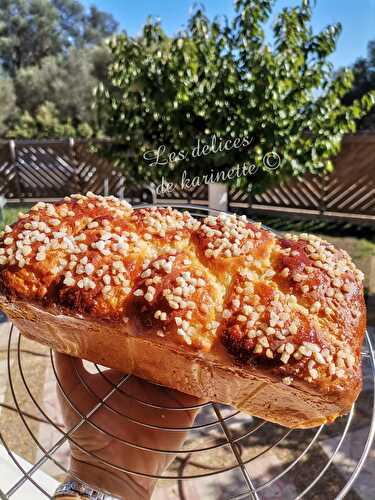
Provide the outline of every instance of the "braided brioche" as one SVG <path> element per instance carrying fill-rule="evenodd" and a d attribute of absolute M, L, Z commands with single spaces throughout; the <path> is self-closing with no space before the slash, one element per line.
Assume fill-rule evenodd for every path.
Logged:
<path fill-rule="evenodd" d="M 211 215 L 200 221 L 189 214 L 168 208 L 132 208 L 125 202 L 112 197 L 73 195 L 55 204 L 38 203 L 11 227 L 7 226 L 0 240 L 0 305 L 15 323 L 23 334 L 58 350 L 128 372 L 196 396 L 230 404 L 259 417 L 290 427 L 309 427 L 333 420 L 349 410 L 361 387 L 361 366 L 360 351 L 366 323 L 362 275 L 345 252 L 315 236 L 304 234 L 279 237 L 243 217 L 227 214 Z"/>

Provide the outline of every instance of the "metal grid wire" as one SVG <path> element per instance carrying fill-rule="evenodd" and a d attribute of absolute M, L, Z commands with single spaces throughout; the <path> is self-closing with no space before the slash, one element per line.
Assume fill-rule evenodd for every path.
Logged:
<path fill-rule="evenodd" d="M 337 442 L 308 482 L 296 495 L 282 497 L 296 500 L 307 496 L 314 488 L 319 486 L 334 463 L 355 423 L 357 413 L 355 403 L 348 415 L 327 427 L 323 425 L 313 430 L 303 431 L 308 438 L 291 462 L 265 479 L 255 482 L 249 471 L 249 466 L 262 456 L 266 457 L 282 445 L 287 446 L 293 441 L 293 433 L 302 432 L 288 429 L 242 414 L 235 410 L 213 402 L 190 406 L 163 406 L 136 397 L 127 391 L 127 385 L 132 379 L 132 375 L 125 375 L 115 384 L 106 375 L 106 371 L 96 363 L 91 366 L 108 384 L 108 392 L 101 398 L 94 392 L 73 364 L 75 374 L 85 389 L 95 397 L 96 403 L 88 413 L 82 413 L 65 391 L 57 370 L 51 350 L 49 359 L 58 387 L 69 405 L 79 416 L 77 423 L 65 431 L 49 415 L 30 386 L 23 366 L 23 338 L 11 324 L 8 339 L 6 366 L 8 382 L 15 407 L 28 434 L 42 454 L 30 468 L 26 470 L 8 444 L 4 434 L 0 432 L 0 442 L 22 475 L 5 493 L 0 490 L 0 498 L 9 499 L 28 481 L 41 491 L 41 497 L 53 498 L 36 479 L 35 474 L 46 462 L 51 461 L 62 474 L 68 472 L 67 467 L 54 455 L 67 443 L 72 443 L 84 453 L 100 460 L 107 467 L 133 475 L 175 481 L 180 487 L 183 482 L 206 478 L 214 482 L 219 475 L 235 470 L 242 478 L 243 487 L 233 495 L 227 496 L 228 500 L 261 499 L 268 489 L 277 482 L 286 478 L 295 468 L 307 463 L 312 450 L 318 445 L 325 430 L 337 428 L 336 435 Z M 75 441 L 74 433 L 84 425 L 88 425 L 129 447 L 151 453 L 175 456 L 174 463 L 179 462 L 177 467 L 169 467 L 163 476 L 156 476 L 140 470 L 132 470 L 107 461 Z M 141 427 L 159 432 L 187 432 L 189 446 L 174 450 L 157 447 L 151 442 L 144 446 L 111 434 L 92 419 L 98 410 L 103 408 Z M 198 410 L 198 416 L 190 428 L 147 424 L 111 406 L 110 399 L 116 392 L 147 408 L 171 412 Z M 372 408 L 370 421 L 366 427 L 366 436 L 354 466 L 346 480 L 331 498 L 342 499 L 347 494 L 363 465 L 371 447 L 375 432 L 375 358 L 369 335 L 366 333 L 366 341 L 362 355 L 364 368 L 370 373 Z M 31 426 L 17 394 L 16 379 L 21 380 L 28 396 L 47 424 L 60 436 L 52 446 L 46 447 Z M 208 466 L 198 461 L 205 452 L 219 453 L 224 448 L 231 456 L 233 462 Z M 251 451 L 251 440 L 264 430 L 266 425 L 268 440 L 263 448 L 250 455 L 243 450 Z M 215 440 L 207 439 L 212 428 L 219 428 L 221 432 Z M 198 472 L 193 474 L 186 465 L 193 465 Z M 202 209 L 194 207 L 198 215 L 202 213 Z M 212 418 L 199 418 L 209 413 Z M 238 420 L 241 416 L 240 432 L 238 428 Z M 295 435 L 294 440 L 299 440 L 301 435 Z M 16 349 L 12 348 L 16 341 Z"/>

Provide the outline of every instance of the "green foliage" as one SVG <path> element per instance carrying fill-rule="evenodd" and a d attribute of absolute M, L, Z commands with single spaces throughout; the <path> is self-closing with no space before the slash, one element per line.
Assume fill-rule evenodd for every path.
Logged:
<path fill-rule="evenodd" d="M 133 39 L 123 34 L 112 38 L 109 45 L 113 55 L 110 73 L 111 85 L 99 85 L 97 92 L 97 106 L 102 125 L 107 135 L 118 140 L 118 145 L 105 152 L 123 168 L 130 181 L 160 181 L 163 175 L 169 181 L 180 177 L 185 168 L 191 176 L 230 168 L 245 161 L 260 165 L 258 175 L 233 181 L 237 187 L 262 190 L 268 183 L 291 175 L 299 176 L 306 172 L 319 173 L 332 168 L 331 157 L 338 152 L 343 134 L 355 130 L 355 119 L 367 113 L 374 103 L 374 94 L 367 95 L 349 106 L 342 105 L 341 99 L 351 87 L 353 78 L 349 69 L 335 76 L 328 58 L 334 51 L 341 28 L 338 24 L 327 27 L 317 35 L 312 32 L 310 1 L 303 0 L 300 6 L 283 9 L 273 26 L 274 44 L 267 43 L 263 25 L 270 20 L 274 0 L 236 0 L 236 18 L 231 22 L 209 21 L 198 8 L 189 20 L 187 29 L 171 39 L 167 37 L 158 22 L 147 21 L 141 38 Z M 254 139 L 250 146 L 194 158 L 193 149 L 199 139 L 201 146 L 210 145 L 213 134 L 219 139 L 250 137 Z M 143 157 L 148 150 L 156 151 L 164 145 L 167 153 L 183 151 L 186 158 L 170 158 L 164 153 L 163 164 L 152 168 Z M 264 154 L 275 150 L 282 158 L 282 167 L 271 174 L 263 164 Z"/>
<path fill-rule="evenodd" d="M 38 66 L 30 66 L 19 70 L 16 75 L 15 84 L 18 107 L 23 111 L 6 135 L 11 136 L 16 132 L 25 131 L 21 137 L 28 136 L 33 133 L 33 127 L 25 128 L 25 115 L 34 116 L 42 105 L 48 101 L 54 104 L 54 112 L 57 118 L 62 124 L 69 119 L 73 128 L 73 135 L 81 135 L 80 130 L 86 129 L 85 137 L 91 128 L 91 136 L 96 125 L 96 116 L 91 107 L 93 90 L 97 84 L 103 77 L 104 69 L 108 64 L 110 55 L 108 48 L 102 46 L 92 48 L 72 49 L 64 56 L 50 56 L 43 59 Z M 47 125 L 43 135 L 47 134 L 50 129 Z M 28 118 L 26 123 L 31 125 Z M 24 123 L 18 123 L 19 119 Z"/>
<path fill-rule="evenodd" d="M 84 16 L 84 27 L 82 35 L 82 40 L 84 45 L 90 44 L 91 45 L 99 45 L 102 41 L 104 39 L 112 35 L 118 29 L 118 24 L 111 14 L 101 11 L 96 6 L 91 6 L 88 15 Z"/>
<path fill-rule="evenodd" d="M 355 99 L 361 98 L 370 92 L 375 92 L 375 39 L 368 44 L 368 53 L 367 58 L 362 58 L 357 60 L 353 67 L 353 72 L 354 76 L 352 89 L 343 97 L 343 102 L 347 105 L 352 103 Z M 357 116 L 358 120 L 357 125 L 360 130 L 375 130 L 375 109 L 373 108 L 368 114 L 363 117 Z"/>
<path fill-rule="evenodd" d="M 9 137 L 15 137 L 25 139 L 31 139 L 36 138 L 41 139 L 68 137 L 73 137 L 77 135 L 89 137 L 94 133 L 88 124 L 80 124 L 78 132 L 70 119 L 62 122 L 54 103 L 46 101 L 37 108 L 35 114 L 31 115 L 28 111 L 24 111 L 12 130 L 8 132 Z"/>
<path fill-rule="evenodd" d="M 86 13 L 81 3 L 75 0 L 0 0 L 0 61 L 3 68 L 13 77 L 21 67 L 37 65 L 41 59 L 47 56 L 60 54 L 70 47 L 80 47 L 99 44 L 103 40 L 115 32 L 118 26 L 112 16 L 93 7 Z"/>
<path fill-rule="evenodd" d="M 9 138 L 30 138 L 34 137 L 57 138 L 59 130 L 76 137 L 92 137 L 97 127 L 96 114 L 91 105 L 93 92 L 98 82 L 104 80 L 104 75 L 110 59 L 110 54 L 108 48 L 104 46 L 98 46 L 79 49 L 72 48 L 66 55 L 49 56 L 41 60 L 39 65 L 22 68 L 17 72 L 14 83 L 17 99 L 17 105 L 19 112 L 13 114 L 7 121 L 7 130 L 2 134 Z M 40 118 L 43 114 L 43 109 L 48 109 L 53 117 L 53 127 L 49 119 L 44 125 Z"/>
<path fill-rule="evenodd" d="M 20 67 L 35 63 L 41 58 L 49 54 L 55 54 L 59 51 L 60 45 L 60 36 L 58 28 L 58 13 L 51 2 L 47 0 L 0 0 L 0 58 L 3 69 L 13 76 Z"/>
<path fill-rule="evenodd" d="M 28 212 L 30 208 L 30 206 L 23 205 L 19 205 L 16 207 L 11 207 L 7 205 L 3 209 L 3 220 L 0 219 L 0 231 L 3 231 L 5 225 L 10 225 L 16 222 L 18 218 L 18 214 L 22 211 L 24 213 Z"/>
<path fill-rule="evenodd" d="M 375 243 L 366 239 L 359 239 L 358 238 L 356 248 L 354 253 L 353 251 L 353 257 L 356 258 L 371 257 L 375 257 Z"/>
<path fill-rule="evenodd" d="M 0 136 L 5 133 L 6 127 L 6 123 L 9 118 L 13 116 L 15 105 L 16 99 L 12 80 L 9 78 L 0 78 Z"/>
<path fill-rule="evenodd" d="M 114 33 L 118 25 L 111 15 L 92 7 L 87 13 L 82 4 L 75 0 L 0 0 L 0 68 L 0 136 L 16 138 L 36 137 L 34 133 L 40 133 L 39 137 L 55 137 L 59 131 L 69 131 L 70 135 L 87 137 L 92 135 L 96 126 L 96 116 L 91 107 L 93 90 L 99 82 L 104 81 L 111 56 L 109 49 L 103 44 L 103 40 Z M 47 109 L 45 127 L 40 120 Z"/>

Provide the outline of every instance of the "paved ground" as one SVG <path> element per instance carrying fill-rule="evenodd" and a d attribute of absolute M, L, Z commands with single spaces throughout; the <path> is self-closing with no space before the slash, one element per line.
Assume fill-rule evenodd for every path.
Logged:
<path fill-rule="evenodd" d="M 9 324 L 3 322 L 0 326 L 0 427 L 2 435 L 10 448 L 31 463 L 35 463 L 43 454 L 36 444 L 35 439 L 47 450 L 61 437 L 61 433 L 48 423 L 27 392 L 22 375 L 36 401 L 49 418 L 59 426 L 62 422 L 55 395 L 55 381 L 47 349 L 22 338 L 21 343 L 20 363 L 18 359 L 18 335 L 15 331 L 12 336 L 10 364 L 11 386 L 8 375 L 8 352 Z M 173 480 L 161 481 L 154 500 L 200 499 L 226 500 L 247 491 L 243 472 L 238 468 L 232 471 L 214 476 L 206 475 L 216 470 L 230 467 L 236 464 L 232 449 L 228 445 L 204 452 L 184 454 L 171 465 L 169 475 L 205 475 L 204 479 L 196 479 L 179 482 Z M 272 480 L 296 460 L 313 438 L 315 431 L 294 431 L 285 437 L 286 430 L 268 423 L 255 432 L 237 441 L 236 452 L 247 462 L 245 474 L 258 487 Z M 361 455 L 367 436 L 372 414 L 374 380 L 368 357 L 364 357 L 365 379 L 364 390 L 359 399 L 350 429 L 336 457 L 318 485 L 305 498 L 318 500 L 334 498 L 353 472 Z M 340 440 L 347 419 L 342 419 L 333 425 L 324 429 L 316 442 L 297 465 L 269 486 L 262 489 L 259 494 L 259 498 L 286 500 L 300 494 L 326 465 Z M 375 498 L 375 447 L 373 447 L 363 470 L 347 498 L 353 500 Z M 194 449 L 212 446 L 225 440 L 221 425 L 212 425 L 204 431 L 191 432 L 184 449 Z M 234 439 L 242 437 L 260 423 L 256 420 L 243 414 L 227 419 L 228 428 Z M 49 459 L 43 467 L 44 471 L 58 479 L 62 478 L 62 470 Z M 68 463 L 68 446 L 63 446 L 53 455 L 56 462 L 66 467 Z M 200 413 L 196 424 L 207 424 L 214 421 L 215 417 L 211 408 Z M 12 388 L 25 419 L 24 423 L 15 409 Z M 231 409 L 222 407 L 223 416 L 229 416 Z M 375 327 L 369 331 L 375 341 Z M 25 423 L 30 427 L 28 432 Z"/>

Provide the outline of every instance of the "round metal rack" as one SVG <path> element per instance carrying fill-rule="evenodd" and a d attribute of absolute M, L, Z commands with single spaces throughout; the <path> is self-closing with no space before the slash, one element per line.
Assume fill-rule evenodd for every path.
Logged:
<path fill-rule="evenodd" d="M 171 486 L 167 497 L 186 500 L 197 498 L 229 500 L 281 498 L 285 500 L 305 498 L 342 499 L 348 493 L 364 464 L 372 444 L 375 431 L 375 358 L 370 338 L 367 333 L 362 355 L 365 389 L 348 415 L 327 426 L 304 430 L 291 430 L 239 412 L 227 406 L 211 402 L 186 406 L 178 404 L 160 404 L 152 398 L 141 398 L 129 389 L 135 377 L 124 375 L 114 382 L 105 368 L 92 363 L 85 365 L 89 372 L 100 378 L 106 389 L 104 394 L 97 394 L 73 362 L 71 367 L 84 390 L 94 403 L 84 412 L 66 390 L 52 352 L 20 335 L 16 328 L 10 325 L 8 341 L 0 371 L 0 376 L 6 383 L 10 397 L 5 405 L 0 398 L 0 406 L 7 408 L 20 420 L 19 425 L 36 451 L 32 465 L 27 467 L 9 440 L 7 429 L 0 427 L 0 442 L 19 471 L 18 479 L 4 491 L 0 491 L 0 498 L 27 498 L 16 496 L 26 486 L 32 484 L 40 493 L 40 498 L 52 498 L 53 491 L 44 486 L 38 476 L 39 470 L 45 470 L 59 480 L 68 470 L 68 449 L 71 444 L 82 453 L 101 462 L 104 467 L 132 475 L 159 479 L 155 497 L 162 498 L 165 484 Z M 81 428 L 87 426 L 127 449 L 130 454 L 132 450 L 144 453 L 146 457 L 163 456 L 170 464 L 162 475 L 152 474 L 141 466 L 125 467 L 103 458 L 75 437 Z M 66 407 L 76 415 L 76 422 L 67 430 L 51 413 L 51 406 L 44 404 L 39 385 L 31 384 L 30 369 L 25 368 L 29 356 L 41 355 L 50 379 L 54 379 Z M 126 435 L 119 435 L 95 416 L 104 411 L 151 437 L 147 443 Z M 167 416 L 164 422 L 138 419 L 129 408 L 143 408 L 150 415 L 161 412 Z M 185 438 L 181 447 L 163 446 L 163 433 L 178 433 Z M 174 414 L 178 423 L 181 412 L 197 412 L 194 421 L 190 426 L 172 425 Z M 53 437 L 47 444 L 35 427 L 35 419 L 48 429 Z M 197 217 L 208 210 L 184 205 Z M 127 401 L 121 406 L 112 403 L 114 397 Z M 355 439 L 356 447 L 346 445 Z M 369 413 L 365 419 L 363 408 Z"/>

